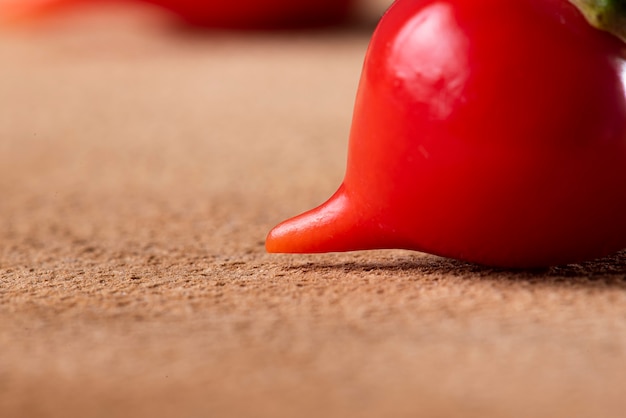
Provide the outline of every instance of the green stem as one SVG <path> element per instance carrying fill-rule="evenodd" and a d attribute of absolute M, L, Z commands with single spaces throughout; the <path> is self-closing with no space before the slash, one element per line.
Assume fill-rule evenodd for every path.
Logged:
<path fill-rule="evenodd" d="M 581 11 L 591 25 L 597 28 L 612 33 L 626 43 L 626 0 L 568 0 L 572 3 Z"/>

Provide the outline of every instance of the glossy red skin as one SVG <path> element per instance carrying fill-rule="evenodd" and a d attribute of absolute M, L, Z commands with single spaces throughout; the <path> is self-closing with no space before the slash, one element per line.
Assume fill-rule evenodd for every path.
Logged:
<path fill-rule="evenodd" d="M 96 0 L 102 2 L 141 2 L 153 4 L 171 12 L 188 23 L 198 26 L 217 28 L 248 29 L 272 29 L 309 27 L 333 24 L 346 20 L 350 13 L 354 0 L 237 0 L 228 1 L 208 0 Z M 25 0 L 9 2 L 2 11 L 2 0 L 0 0 L 0 20 L 3 14 L 10 17 L 39 17 L 79 3 L 94 2 L 94 0 Z"/>
<path fill-rule="evenodd" d="M 626 116 L 624 47 L 616 38 L 592 28 L 567 0 L 398 0 L 381 20 L 369 47 L 356 100 L 345 179 L 338 191 L 326 204 L 277 226 L 268 236 L 266 246 L 269 252 L 322 252 L 401 247 L 486 265 L 519 268 L 550 266 L 592 259 L 626 248 Z"/>

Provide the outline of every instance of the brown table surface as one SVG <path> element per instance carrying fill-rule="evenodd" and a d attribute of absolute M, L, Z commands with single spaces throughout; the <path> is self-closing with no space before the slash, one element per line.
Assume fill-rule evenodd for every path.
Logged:
<path fill-rule="evenodd" d="M 626 412 L 626 255 L 597 262 L 530 272 L 498 271 L 413 252 L 383 251 L 319 255 L 267 255 L 262 244 L 266 233 L 275 223 L 324 201 L 337 188 L 343 176 L 354 96 L 372 25 L 361 24 L 342 29 L 296 33 L 201 33 L 170 26 L 151 13 L 70 14 L 33 28 L 0 31 L 0 417 L 160 417 L 622 417 Z"/>

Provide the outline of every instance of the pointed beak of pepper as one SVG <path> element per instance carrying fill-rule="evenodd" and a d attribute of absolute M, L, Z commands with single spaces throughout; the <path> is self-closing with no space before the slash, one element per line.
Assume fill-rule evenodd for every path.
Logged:
<path fill-rule="evenodd" d="M 270 231 L 266 240 L 266 250 L 271 253 L 308 253 L 337 252 L 370 249 L 374 248 L 372 241 L 372 234 L 368 233 L 367 223 L 356 208 L 342 185 L 339 189 L 327 202 L 316 208 L 283 222 Z"/>

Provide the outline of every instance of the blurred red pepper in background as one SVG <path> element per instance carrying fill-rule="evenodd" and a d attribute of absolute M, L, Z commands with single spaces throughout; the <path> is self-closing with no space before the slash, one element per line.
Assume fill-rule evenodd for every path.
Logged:
<path fill-rule="evenodd" d="M 65 8 L 82 3 L 109 2 L 143 2 L 158 6 L 172 13 L 188 23 L 198 26 L 217 28 L 248 29 L 270 29 L 320 26 L 338 23 L 346 20 L 350 14 L 354 0 L 241 0 L 225 1 L 203 0 L 17 0 L 0 0 L 0 21 L 19 21 L 30 20 L 51 14 Z"/>

